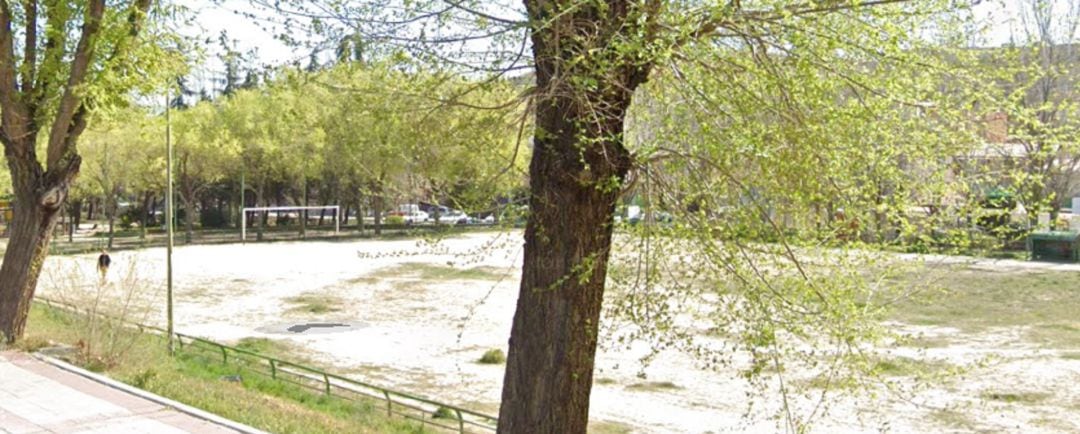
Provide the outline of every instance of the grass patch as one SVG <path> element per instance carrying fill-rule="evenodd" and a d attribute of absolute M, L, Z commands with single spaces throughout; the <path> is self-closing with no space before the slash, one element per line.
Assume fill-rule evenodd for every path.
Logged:
<path fill-rule="evenodd" d="M 455 411 L 451 409 L 446 407 L 440 406 L 432 415 L 432 419 L 439 419 L 458 420 L 458 417 Z"/>
<path fill-rule="evenodd" d="M 986 400 L 995 401 L 1011 404 L 1035 404 L 1045 400 L 1052 395 L 1048 393 L 1038 392 L 1012 392 L 990 391 L 982 394 L 982 398 Z"/>
<path fill-rule="evenodd" d="M 970 415 L 964 412 L 948 409 L 939 409 L 930 413 L 930 419 L 942 425 L 952 428 L 968 431 L 975 431 L 975 424 Z"/>
<path fill-rule="evenodd" d="M 617 383 L 617 381 L 611 378 L 603 377 L 594 380 L 594 384 L 601 385 L 612 385 Z"/>
<path fill-rule="evenodd" d="M 1063 353 L 1059 356 L 1061 359 L 1070 360 L 1080 360 L 1080 352 L 1065 352 L 1067 353 Z"/>
<path fill-rule="evenodd" d="M 482 355 L 478 361 L 478 363 L 483 364 L 502 364 L 506 362 L 506 357 L 502 350 L 498 349 L 492 349 L 487 351 Z"/>
<path fill-rule="evenodd" d="M 345 302 L 339 297 L 321 294 L 307 293 L 297 296 L 285 298 L 284 302 L 295 305 L 285 312 L 290 313 L 323 314 L 341 311 L 339 307 Z"/>
<path fill-rule="evenodd" d="M 273 380 L 250 372 L 237 365 L 216 363 L 186 352 L 170 357 L 167 353 L 164 339 L 156 335 L 142 334 L 134 338 L 134 343 L 121 362 L 104 371 L 105 375 L 134 386 L 266 431 L 305 434 L 360 433 L 427 433 L 419 424 L 385 416 L 385 407 L 376 402 L 353 402 L 323 395 L 298 386 Z M 68 313 L 35 305 L 32 310 L 27 333 L 30 337 L 70 343 L 77 334 L 73 329 L 79 323 Z M 248 341 L 249 347 L 274 346 L 257 340 Z M 222 381 L 229 376 L 239 376 L 240 382 Z"/>
<path fill-rule="evenodd" d="M 660 382 L 650 382 L 636 383 L 625 387 L 630 390 L 641 391 L 653 391 L 678 390 L 683 388 L 670 381 L 664 381 Z"/>
<path fill-rule="evenodd" d="M 873 370 L 881 375 L 890 376 L 909 376 L 920 377 L 941 372 L 947 370 L 951 365 L 945 362 L 938 360 L 924 360 L 905 357 L 893 357 L 895 358 L 881 359 L 874 363 Z"/>
<path fill-rule="evenodd" d="M 295 347 L 287 342 L 279 340 L 265 338 L 245 337 L 236 342 L 233 346 L 240 349 L 280 359 L 287 359 L 293 361 L 301 361 L 294 355 L 298 352 Z"/>
<path fill-rule="evenodd" d="M 1060 347 L 1080 347 L 1080 323 L 1076 322 L 1075 301 L 1080 295 L 1080 285 L 1075 285 L 1075 272 L 1000 272 L 954 267 L 936 275 L 930 287 L 937 289 L 898 303 L 888 314 L 888 319 L 911 324 L 954 327 L 966 332 L 983 332 L 990 328 L 1003 327 L 1031 326 L 1035 333 L 1034 338 L 1046 345 Z M 912 272 L 900 279 L 894 284 L 917 287 L 926 285 L 926 270 Z"/>
<path fill-rule="evenodd" d="M 591 434 L 628 434 L 634 431 L 631 426 L 623 423 L 615 422 L 599 421 L 601 422 L 593 422 L 589 424 L 588 431 Z"/>
<path fill-rule="evenodd" d="M 461 269 L 445 265 L 412 262 L 408 262 L 374 271 L 369 277 L 380 278 L 412 278 L 423 280 L 443 281 L 452 280 L 498 280 L 504 277 L 507 272 L 499 268 L 483 266 Z"/>

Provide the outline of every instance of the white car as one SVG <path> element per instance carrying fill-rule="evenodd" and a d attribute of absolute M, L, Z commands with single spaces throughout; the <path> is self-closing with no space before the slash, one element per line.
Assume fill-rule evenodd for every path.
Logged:
<path fill-rule="evenodd" d="M 423 211 L 417 211 L 419 210 L 406 213 L 405 212 L 402 216 L 406 224 L 416 224 L 426 222 L 429 218 L 429 214 Z"/>
<path fill-rule="evenodd" d="M 438 215 L 438 223 L 443 224 L 468 224 L 470 217 L 462 211 L 453 209 L 450 209 Z"/>

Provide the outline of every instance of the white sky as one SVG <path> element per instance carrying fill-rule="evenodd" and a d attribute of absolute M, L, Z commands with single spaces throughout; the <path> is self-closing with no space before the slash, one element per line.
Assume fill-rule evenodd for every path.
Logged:
<path fill-rule="evenodd" d="M 207 58 L 202 68 L 195 75 L 196 81 L 207 83 L 214 78 L 221 79 L 224 74 L 224 67 L 215 57 L 222 52 L 217 40 L 222 31 L 226 31 L 229 38 L 235 42 L 235 49 L 243 54 L 254 49 L 257 53 L 257 66 L 268 65 L 278 65 L 299 61 L 306 64 L 308 53 L 301 49 L 295 49 L 276 39 L 273 33 L 262 28 L 265 23 L 257 23 L 236 13 L 236 11 L 253 11 L 247 0 L 225 0 L 221 6 L 209 0 L 177 0 L 182 4 L 192 9 L 196 15 L 196 26 L 185 30 L 188 36 L 210 39 L 212 43 L 207 46 Z M 976 45 L 991 46 L 1001 45 L 1023 37 L 1019 15 L 1018 2 L 1031 0 L 987 0 L 976 6 L 974 11 L 977 22 L 985 27 L 984 39 Z M 1054 0 L 1062 9 L 1067 2 L 1079 0 Z"/>

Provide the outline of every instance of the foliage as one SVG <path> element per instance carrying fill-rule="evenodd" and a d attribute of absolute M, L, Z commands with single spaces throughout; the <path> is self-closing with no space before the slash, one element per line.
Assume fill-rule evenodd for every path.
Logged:
<path fill-rule="evenodd" d="M 947 1 L 891 2 L 826 1 L 682 2 L 640 1 L 526 1 L 523 8 L 496 2 L 446 5 L 435 1 L 410 2 L 391 11 L 363 3 L 313 1 L 284 2 L 295 11 L 324 11 L 340 25 L 338 32 L 364 31 L 372 41 L 391 34 L 406 54 L 444 69 L 497 77 L 528 67 L 538 74 L 527 104 L 536 115 L 526 258 L 573 256 L 567 275 L 550 276 L 550 262 L 525 262 L 518 316 L 571 325 L 541 334 L 531 333 L 539 324 L 515 323 L 507 375 L 527 376 L 528 361 L 560 347 L 569 354 L 592 349 L 574 339 L 596 324 L 590 297 L 555 303 L 562 292 L 603 294 L 605 277 L 611 277 L 606 314 L 622 322 L 607 342 L 617 345 L 648 341 L 656 352 L 673 348 L 698 354 L 706 366 L 731 367 L 740 359 L 750 361 L 735 367 L 764 392 L 779 391 L 783 398 L 773 407 L 788 432 L 803 432 L 819 407 L 800 404 L 821 397 L 816 391 L 795 390 L 780 366 L 797 366 L 808 372 L 829 371 L 853 378 L 875 375 L 857 349 L 888 334 L 876 321 L 891 298 L 864 269 L 888 275 L 875 256 L 850 247 L 902 243 L 940 230 L 962 240 L 957 221 L 970 218 L 969 193 L 949 158 L 966 154 L 980 140 L 967 112 L 966 94 L 947 91 L 972 83 L 952 65 L 959 3 Z M 536 399 L 534 394 L 576 392 L 566 402 L 587 401 L 588 388 L 559 379 L 560 367 L 551 367 L 552 376 L 505 386 L 503 416 L 523 414 L 582 426 L 573 404 L 539 415 L 507 398 Z M 610 192 L 641 196 L 647 223 L 672 213 L 673 224 L 638 224 L 631 239 L 590 243 L 611 221 L 564 218 L 570 208 L 587 217 L 611 214 Z M 695 342 L 690 330 L 704 322 L 725 332 L 721 342 Z M 633 259 L 607 267 L 608 252 L 632 252 Z M 453 41 L 485 39 L 475 50 L 462 49 Z M 571 373 L 593 368 L 591 357 Z M 317 29 L 334 35 L 324 17 Z M 518 424 L 540 423 L 523 417 Z M 444 30 L 446 21 L 460 26 Z"/>
<path fill-rule="evenodd" d="M 482 355 L 478 361 L 478 363 L 483 364 L 501 364 L 505 363 L 506 357 L 502 350 L 498 349 L 492 349 L 487 351 Z"/>

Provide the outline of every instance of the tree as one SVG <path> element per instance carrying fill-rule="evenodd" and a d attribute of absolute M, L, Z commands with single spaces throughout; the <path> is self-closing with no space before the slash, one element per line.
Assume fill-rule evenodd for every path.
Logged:
<path fill-rule="evenodd" d="M 138 166 L 154 159 L 151 154 L 155 141 L 148 126 L 149 116 L 139 108 L 129 108 L 110 114 L 109 118 L 98 117 L 93 127 L 88 128 L 82 138 L 85 181 L 90 181 L 104 200 L 102 204 L 108 224 L 108 248 L 113 248 L 115 219 L 119 210 L 119 200 L 141 186 L 139 185 Z"/>
<path fill-rule="evenodd" d="M 1074 115 L 1080 107 L 1077 102 L 1079 79 L 1076 69 L 1080 64 L 1080 6 L 1074 2 L 1035 0 L 1017 0 L 1020 11 L 1019 29 L 1014 29 L 1013 45 L 991 50 L 982 58 L 988 89 L 998 88 L 984 104 L 989 116 L 1004 115 L 1004 119 L 998 119 L 1003 131 L 994 131 L 996 141 L 989 146 L 1004 146 L 1002 159 L 1013 166 L 1009 177 L 1018 190 L 1021 200 L 1033 214 L 1047 207 L 1054 216 L 1058 213 L 1080 180 L 1077 173 L 1080 168 L 1080 123 Z M 1009 147 L 1019 147 L 1019 153 L 1009 151 Z"/>
<path fill-rule="evenodd" d="M 255 193 L 255 206 L 264 205 L 267 188 L 271 182 L 280 178 L 278 173 L 281 151 L 269 133 L 273 119 L 269 116 L 270 111 L 268 99 L 260 89 L 237 91 L 220 101 L 220 115 L 227 128 L 227 132 L 234 154 L 239 160 L 239 164 L 234 166 L 240 171 L 239 176 L 246 179 L 246 183 Z M 261 219 L 256 219 L 257 240 L 262 240 L 264 227 Z"/>
<path fill-rule="evenodd" d="M 0 131 L 16 200 L 11 236 L 0 272 L 0 332 L 9 343 L 22 336 L 38 278 L 59 213 L 65 202 L 72 182 L 78 173 L 81 161 L 76 145 L 94 107 L 106 103 L 136 86 L 132 79 L 144 67 L 154 68 L 152 59 L 160 54 L 145 48 L 147 41 L 141 38 L 151 6 L 151 0 L 135 0 L 108 7 L 105 0 L 88 0 L 77 2 L 1 2 L 0 7 L 0 106 L 3 112 Z M 38 139 L 43 127 L 44 159 L 38 157 Z"/>
<path fill-rule="evenodd" d="M 501 2 L 412 2 L 379 16 L 383 8 L 345 2 L 284 2 L 294 6 L 314 3 L 322 24 L 328 14 L 344 22 L 343 28 L 365 30 L 365 40 L 405 40 L 402 49 L 420 61 L 433 61 L 448 69 L 504 75 L 527 66 L 534 72 L 535 86 L 527 95 L 535 117 L 529 173 L 529 210 L 521 284 L 511 335 L 498 432 L 586 432 L 594 361 L 612 244 L 613 219 L 618 201 L 635 170 L 647 168 L 625 144 L 626 119 L 640 86 L 659 76 L 680 77 L 684 67 L 699 67 L 714 74 L 730 76 L 751 67 L 759 88 L 740 94 L 747 97 L 768 96 L 748 112 L 716 113 L 736 121 L 758 117 L 748 125 L 746 138 L 772 143 L 774 155 L 799 157 L 799 166 L 852 162 L 816 160 L 816 147 L 827 144 L 820 126 L 804 118 L 799 91 L 816 92 L 815 83 L 844 82 L 846 94 L 834 96 L 859 101 L 863 94 L 886 96 L 896 106 L 919 107 L 931 96 L 922 85 L 910 90 L 863 80 L 867 68 L 898 68 L 901 76 L 925 67 L 922 20 L 957 4 L 934 1 L 881 0 L 684 2 L 652 0 L 571 1 L 525 0 L 523 18 Z M 729 280 L 741 290 L 723 312 L 749 312 L 731 327 L 747 331 L 739 336 L 756 360 L 788 340 L 811 344 L 819 340 L 849 348 L 865 331 L 866 309 L 852 309 L 865 294 L 848 279 L 826 280 L 804 271 L 789 244 L 781 243 L 764 260 L 770 268 L 782 264 L 795 275 L 772 278 L 762 273 L 747 282 L 740 271 L 753 268 L 755 259 L 744 260 Z M 730 239 L 722 253 L 745 253 L 741 240 L 715 237 L 707 219 L 694 219 L 695 232 L 682 234 L 687 240 L 702 241 L 705 253 Z M 699 266 L 725 270 L 742 260 L 728 254 L 702 254 Z M 492 43 L 479 53 L 461 49 L 464 41 L 491 38 Z M 878 146 L 843 134 L 845 146 Z M 789 322 L 773 321 L 775 310 L 787 311 Z M 750 188 L 748 210 L 761 203 Z M 526 32 L 528 43 L 507 42 Z M 873 156 L 881 162 L 898 156 L 883 153 Z M 803 87 L 796 81 L 806 76 L 815 80 Z M 663 157 L 689 159 L 695 156 L 675 153 Z M 790 431 L 802 429 L 788 417 Z M 729 161 L 740 155 L 720 154 Z M 943 33 L 949 28 L 928 26 Z M 773 122 L 783 128 L 773 133 Z"/>
<path fill-rule="evenodd" d="M 173 126 L 175 146 L 174 150 L 176 164 L 175 175 L 178 182 L 179 194 L 184 207 L 185 235 L 185 243 L 192 243 L 195 220 L 197 216 L 196 205 L 206 188 L 224 177 L 229 149 L 226 145 L 228 138 L 217 109 L 211 102 L 201 102 L 190 108 L 176 112 Z"/>

